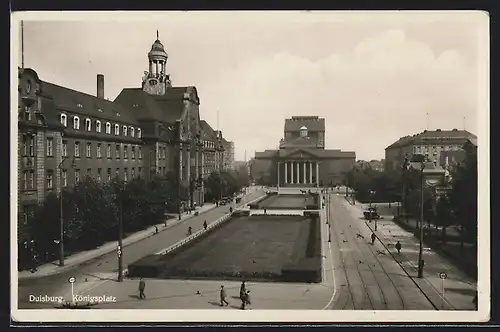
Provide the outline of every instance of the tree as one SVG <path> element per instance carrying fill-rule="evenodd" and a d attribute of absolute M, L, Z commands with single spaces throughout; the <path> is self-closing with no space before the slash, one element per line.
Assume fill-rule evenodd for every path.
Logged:
<path fill-rule="evenodd" d="M 439 224 L 442 228 L 441 234 L 443 243 L 447 242 L 446 241 L 446 230 L 448 226 L 452 223 L 452 205 L 450 199 L 448 195 L 443 195 L 438 198 L 436 209 L 436 228 Z"/>
<path fill-rule="evenodd" d="M 467 152 L 464 162 L 459 165 L 458 166 L 453 173 L 452 188 L 450 194 L 450 200 L 453 212 L 462 229 L 462 239 L 466 233 L 473 243 L 477 243 L 477 199 L 478 195 L 477 190 L 478 179 L 477 170 L 477 155 L 472 152 Z"/>

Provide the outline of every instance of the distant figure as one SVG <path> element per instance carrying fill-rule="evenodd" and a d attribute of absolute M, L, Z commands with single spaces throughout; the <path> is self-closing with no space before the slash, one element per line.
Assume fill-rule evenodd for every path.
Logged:
<path fill-rule="evenodd" d="M 264 210 L 264 214 L 267 214 L 267 210 L 265 208 Z"/>
<path fill-rule="evenodd" d="M 478 293 L 476 289 L 475 295 L 472 301 L 473 302 L 475 306 L 475 309 L 477 312 L 478 308 Z"/>
<path fill-rule="evenodd" d="M 192 228 L 190 225 L 188 228 L 188 235 L 192 235 Z"/>
<path fill-rule="evenodd" d="M 203 224 L 204 229 L 207 230 L 208 225 L 206 221 L 206 219 Z"/>
<path fill-rule="evenodd" d="M 246 293 L 246 288 L 245 281 L 243 281 L 240 288 L 240 299 L 243 301 L 244 298 Z"/>
<path fill-rule="evenodd" d="M 233 208 L 231 206 L 229 209 L 230 214 L 231 213 L 233 212 Z"/>
<path fill-rule="evenodd" d="M 251 308 L 251 304 L 250 291 L 248 290 L 245 295 L 245 300 L 243 308 L 244 311 L 246 305 L 247 306 L 248 306 L 250 310 Z"/>
<path fill-rule="evenodd" d="M 155 234 L 158 234 L 159 232 L 158 228 L 159 227 L 155 226 Z"/>
<path fill-rule="evenodd" d="M 146 298 L 144 291 L 145 289 L 145 285 L 146 287 L 145 281 L 141 278 L 139 282 L 139 299 L 143 299 Z"/>
<path fill-rule="evenodd" d="M 371 235 L 371 239 L 372 243 L 371 241 L 372 245 L 373 245 L 376 239 L 376 236 L 373 232 Z"/>
<path fill-rule="evenodd" d="M 400 240 L 399 242 L 398 240 L 395 246 L 396 250 L 397 248 L 398 254 L 400 254 L 401 248 Z"/>
<path fill-rule="evenodd" d="M 224 303 L 227 307 L 229 304 L 226 300 L 227 295 L 223 285 L 221 285 L 220 296 L 220 306 L 224 306 Z"/>

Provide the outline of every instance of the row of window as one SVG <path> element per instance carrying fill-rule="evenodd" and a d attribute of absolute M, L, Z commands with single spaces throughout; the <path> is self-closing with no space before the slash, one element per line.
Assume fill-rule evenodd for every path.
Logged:
<path fill-rule="evenodd" d="M 122 136 L 128 136 L 132 137 L 141 138 L 141 128 L 137 128 L 137 132 L 135 132 L 135 128 L 132 126 L 122 125 Z M 73 129 L 80 130 L 80 118 L 77 116 L 72 116 L 73 124 Z M 92 131 L 92 120 L 86 117 L 85 122 L 85 130 L 89 132 Z M 67 128 L 68 117 L 65 113 L 60 113 L 60 122 Z M 111 134 L 111 130 L 112 126 L 110 122 L 105 122 L 105 134 Z M 101 120 L 95 120 L 95 126 L 96 132 L 100 133 L 102 128 L 101 127 Z M 120 124 L 114 124 L 114 135 L 120 135 Z"/>
<path fill-rule="evenodd" d="M 131 159 L 142 159 L 142 147 L 133 145 L 130 148 L 130 155 Z M 80 157 L 81 146 L 79 141 L 74 141 L 74 157 Z M 92 158 L 92 142 L 87 142 L 86 145 L 85 156 L 88 158 Z M 115 159 L 120 159 L 121 155 L 121 145 L 116 143 L 115 148 Z M 96 158 L 102 158 L 102 143 L 97 143 L 96 152 Z M 106 158 L 111 159 L 112 157 L 112 144 L 107 144 L 106 149 Z M 123 145 L 123 158 L 128 160 L 129 156 L 129 145 Z M 62 148 L 62 157 L 68 157 L 67 145 L 67 141 L 63 141 Z M 48 147 L 50 143 L 47 139 L 47 155 L 49 156 L 49 151 Z"/>
<path fill-rule="evenodd" d="M 23 176 L 23 190 L 35 190 L 35 181 L 34 170 L 29 171 L 24 171 Z M 54 170 L 47 170 L 46 175 L 46 189 L 54 189 Z M 63 188 L 68 186 L 68 173 L 66 169 L 62 169 L 61 176 L 62 184 Z M 142 173 L 142 167 L 137 167 L 137 173 L 133 166 L 130 173 L 131 179 L 135 179 L 136 177 L 140 177 Z M 81 176 L 81 172 L 79 169 L 75 169 L 74 174 L 74 184 L 76 184 L 83 179 Z M 95 177 L 98 182 L 102 182 L 103 177 L 101 168 L 98 168 L 97 171 L 96 177 Z M 107 168 L 106 178 L 109 182 L 113 177 L 111 168 Z M 129 173 L 127 168 L 124 168 L 123 179 L 126 183 L 129 178 Z M 116 168 L 114 177 L 119 177 L 120 173 L 120 168 Z M 93 177 L 91 167 L 87 171 L 86 176 Z"/>

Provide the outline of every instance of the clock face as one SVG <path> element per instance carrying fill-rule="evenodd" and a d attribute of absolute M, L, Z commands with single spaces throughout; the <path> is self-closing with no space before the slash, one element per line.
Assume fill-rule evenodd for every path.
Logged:
<path fill-rule="evenodd" d="M 155 79 L 152 79 L 149 81 L 150 85 L 154 85 L 153 86 L 157 84 L 159 82 Z"/>

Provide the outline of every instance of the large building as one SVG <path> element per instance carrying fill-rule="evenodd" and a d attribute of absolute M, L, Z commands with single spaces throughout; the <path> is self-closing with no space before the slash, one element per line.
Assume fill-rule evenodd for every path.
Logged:
<path fill-rule="evenodd" d="M 97 95 L 87 94 L 41 80 L 33 69 L 19 68 L 18 128 L 18 225 L 20 238 L 26 237 L 25 226 L 36 208 L 50 192 L 59 193 L 62 187 L 71 187 L 86 176 L 90 176 L 103 183 L 117 177 L 125 182 L 140 176 L 150 180 L 155 174 L 164 175 L 173 171 L 179 182 L 179 189 L 189 191 L 188 205 L 204 205 L 203 177 L 222 167 L 223 155 L 222 133 L 214 130 L 200 118 L 198 93 L 194 86 L 173 87 L 165 71 L 168 56 L 161 42 L 157 38 L 148 54 L 149 69 L 144 75 L 141 87 L 123 89 L 114 102 L 104 98 L 104 75 L 97 75 Z"/>
<path fill-rule="evenodd" d="M 325 149 L 325 119 L 314 116 L 296 116 L 285 120 L 284 138 L 280 140 L 279 149 L 256 152 L 255 158 L 252 162 L 252 179 L 258 181 L 265 178 L 272 183 L 277 183 L 281 186 L 312 186 L 317 184 L 321 186 L 341 184 L 345 173 L 353 168 L 356 159 L 355 152 L 349 152 L 338 150 L 331 150 Z"/>
<path fill-rule="evenodd" d="M 449 130 L 444 130 L 438 129 L 433 131 L 425 130 L 420 133 L 403 137 L 390 145 L 385 150 L 385 170 L 392 171 L 399 169 L 403 163 L 404 159 L 413 155 L 424 155 L 438 166 L 444 167 L 455 164 L 461 161 L 465 156 L 463 148 L 464 144 L 468 141 L 477 139 L 476 135 L 464 130 L 459 130 L 455 129 Z"/>
<path fill-rule="evenodd" d="M 226 170 L 231 169 L 235 170 L 234 164 L 235 158 L 235 154 L 234 156 L 235 151 L 234 142 L 223 139 L 223 145 L 224 149 L 223 158 L 223 168 Z"/>

